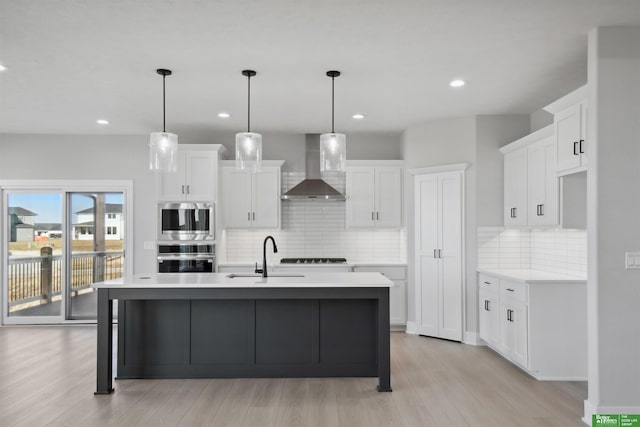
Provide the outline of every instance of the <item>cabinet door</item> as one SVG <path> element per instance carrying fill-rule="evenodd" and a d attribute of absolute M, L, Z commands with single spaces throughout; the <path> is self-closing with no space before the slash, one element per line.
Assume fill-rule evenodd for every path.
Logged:
<path fill-rule="evenodd" d="M 528 200 L 527 191 L 527 149 L 524 148 L 505 154 L 504 159 L 504 223 L 505 227 L 512 226 L 527 226 L 527 204 Z"/>
<path fill-rule="evenodd" d="M 457 173 L 448 173 L 439 175 L 438 181 L 439 193 L 438 197 L 439 205 L 438 213 L 439 269 L 439 337 L 462 342 L 462 259 L 461 254 L 462 232 L 462 199 L 461 176 Z"/>
<path fill-rule="evenodd" d="M 581 105 L 578 104 L 570 108 L 555 115 L 554 122 L 555 132 L 557 143 L 557 163 L 556 172 L 559 174 L 581 166 L 581 162 L 579 150 L 579 142 L 581 138 Z M 586 148 L 583 142 L 583 152 L 585 147 Z"/>
<path fill-rule="evenodd" d="M 179 150 L 177 160 L 177 173 L 169 173 L 161 172 L 157 174 L 157 197 L 158 201 L 180 201 L 185 200 L 186 194 L 185 171 L 185 152 Z"/>
<path fill-rule="evenodd" d="M 556 153 L 555 140 L 551 137 L 534 144 L 528 148 L 528 221 L 529 225 L 555 225 L 559 224 L 559 180 L 555 171 L 556 159 Z"/>
<path fill-rule="evenodd" d="M 587 119 L 588 105 L 585 100 L 581 105 L 581 136 L 582 142 L 579 150 L 581 154 L 580 157 L 580 163 L 583 167 L 587 166 L 588 162 L 587 143 L 588 139 L 587 130 Z"/>
<path fill-rule="evenodd" d="M 397 167 L 375 167 L 375 227 L 400 228 L 402 224 L 402 169 Z"/>
<path fill-rule="evenodd" d="M 510 303 L 512 311 L 511 315 L 513 331 L 513 351 L 511 360 L 516 363 L 524 367 L 528 367 L 528 342 L 527 307 L 525 304 L 514 302 Z"/>
<path fill-rule="evenodd" d="M 415 241 L 416 271 L 415 275 L 416 291 L 417 300 L 416 312 L 417 332 L 423 335 L 438 336 L 439 313 L 439 261 L 437 257 L 439 246 L 438 237 L 439 221 L 438 178 L 436 174 L 417 177 L 415 183 L 415 202 L 416 206 L 415 219 L 416 243 Z"/>
<path fill-rule="evenodd" d="M 352 167 L 347 169 L 346 174 L 346 227 L 373 227 L 375 223 L 375 169 L 372 167 Z"/>
<path fill-rule="evenodd" d="M 236 170 L 235 168 L 228 168 L 226 167 L 222 169 L 221 177 L 222 181 L 222 226 L 225 228 L 250 228 L 252 223 L 251 219 L 252 209 L 252 183 L 253 175 L 249 172 Z"/>
<path fill-rule="evenodd" d="M 481 290 L 479 294 L 480 305 L 479 308 L 479 329 L 480 337 L 489 345 L 494 347 L 498 345 L 498 333 L 499 329 L 498 325 L 499 319 L 497 293 L 493 292 L 483 291 Z"/>
<path fill-rule="evenodd" d="M 204 151 L 188 151 L 184 153 L 185 157 L 185 167 L 186 199 L 192 201 L 215 201 L 215 153 Z"/>
<path fill-rule="evenodd" d="M 513 353 L 514 343 L 515 329 L 511 320 L 511 315 L 512 307 L 508 304 L 501 302 L 499 312 L 499 351 L 506 357 L 510 359 Z"/>
<path fill-rule="evenodd" d="M 390 301 L 390 324 L 401 325 L 406 325 L 406 293 L 405 281 L 393 281 L 395 287 L 391 288 L 389 297 Z"/>
<path fill-rule="evenodd" d="M 280 224 L 280 168 L 274 167 L 264 167 L 258 172 L 254 173 L 253 190 L 253 199 L 252 226 L 255 228 L 279 228 Z"/>

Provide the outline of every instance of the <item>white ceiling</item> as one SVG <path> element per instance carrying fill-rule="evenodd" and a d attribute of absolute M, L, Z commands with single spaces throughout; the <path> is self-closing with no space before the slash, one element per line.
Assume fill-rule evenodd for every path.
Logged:
<path fill-rule="evenodd" d="M 330 128 L 330 80 L 324 72 L 335 68 L 344 74 L 336 80 L 336 132 L 399 132 L 412 124 L 436 118 L 477 114 L 531 113 L 586 82 L 587 33 L 598 25 L 640 25 L 640 2 L 635 0 L 268 0 L 51 0 L 1 1 L 0 6 L 0 63 L 9 69 L 0 74 L 0 133 L 142 134 L 162 129 L 162 79 L 154 70 L 163 67 L 175 71 L 167 80 L 167 131 L 202 135 L 246 130 L 246 79 L 239 72 L 248 67 L 259 73 L 252 81 L 252 129 L 258 132 L 319 133 Z M 454 78 L 464 78 L 469 84 L 460 90 L 447 85 Z M 367 115 L 366 120 L 354 121 L 350 116 L 358 111 Z M 94 123 L 100 117 L 112 122 L 107 128 Z M 216 116 L 223 110 L 233 115 L 225 121 Z"/>

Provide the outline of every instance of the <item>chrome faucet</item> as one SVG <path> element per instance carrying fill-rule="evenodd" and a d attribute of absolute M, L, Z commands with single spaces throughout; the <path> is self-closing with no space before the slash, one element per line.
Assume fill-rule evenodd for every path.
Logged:
<path fill-rule="evenodd" d="M 275 240 L 272 236 L 268 236 L 264 239 L 263 246 L 263 265 L 262 269 L 258 269 L 257 266 L 257 262 L 256 265 L 255 273 L 262 273 L 262 278 L 266 278 L 268 277 L 267 270 L 266 249 L 267 241 L 271 239 L 273 246 L 273 252 L 276 253 L 278 252 L 277 247 Z"/>

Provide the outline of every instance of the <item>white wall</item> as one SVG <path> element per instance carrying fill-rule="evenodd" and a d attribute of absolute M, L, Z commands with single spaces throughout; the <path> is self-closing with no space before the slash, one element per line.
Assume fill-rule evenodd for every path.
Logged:
<path fill-rule="evenodd" d="M 591 413 L 640 413 L 640 309 L 640 270 L 625 270 L 624 265 L 624 251 L 640 251 L 640 192 L 638 188 L 640 180 L 640 86 L 637 81 L 640 74 L 640 27 L 608 27 L 592 30 L 589 35 L 588 64 L 589 98 L 587 150 L 589 154 L 587 223 L 588 245 L 588 332 L 589 395 L 585 405 L 585 420 L 591 420 Z"/>
<path fill-rule="evenodd" d="M 395 133 L 355 133 L 347 135 L 347 159 L 358 160 L 402 160 L 400 148 L 400 135 Z M 263 160 L 285 160 L 282 170 L 286 172 L 301 172 L 305 170 L 305 134 L 291 134 L 269 133 L 263 135 Z M 212 135 L 209 141 L 204 141 L 192 139 L 188 136 L 180 136 L 180 143 L 212 143 L 224 145 L 229 151 L 228 156 L 229 160 L 235 158 L 235 133 L 220 133 Z"/>
<path fill-rule="evenodd" d="M 0 139 L 0 179 L 54 179 L 77 180 L 133 180 L 134 193 L 134 271 L 139 273 L 155 271 L 155 250 L 143 250 L 143 241 L 155 241 L 157 236 L 155 228 L 155 174 L 148 170 L 148 135 L 138 136 L 59 135 L 29 135 L 1 134 Z"/>
<path fill-rule="evenodd" d="M 533 112 L 530 116 L 530 132 L 532 133 L 549 125 L 554 123 L 554 115 L 542 109 Z"/>
<path fill-rule="evenodd" d="M 475 186 L 475 153 L 475 118 L 468 117 L 434 121 L 412 126 L 403 132 L 401 141 L 402 155 L 405 160 L 406 170 L 423 167 L 467 162 L 472 165 L 466 172 L 466 221 L 467 293 L 467 321 L 466 330 L 476 330 L 475 302 L 473 300 L 475 293 L 475 280 L 468 280 L 475 277 L 476 241 Z M 413 176 L 406 172 L 405 177 L 405 214 L 407 229 L 407 261 L 409 266 L 408 299 L 408 321 L 415 321 L 415 310 L 414 237 L 414 187 Z M 471 315 L 469 315 L 470 304 L 473 305 Z"/>

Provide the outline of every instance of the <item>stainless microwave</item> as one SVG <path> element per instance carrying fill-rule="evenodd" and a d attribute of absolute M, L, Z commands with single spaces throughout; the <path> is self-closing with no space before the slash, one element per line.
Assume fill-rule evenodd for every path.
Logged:
<path fill-rule="evenodd" d="M 167 203 L 159 204 L 158 212 L 159 240 L 165 241 L 188 240 L 215 240 L 215 228 L 214 207 L 213 203 L 181 202 L 178 203 Z"/>

